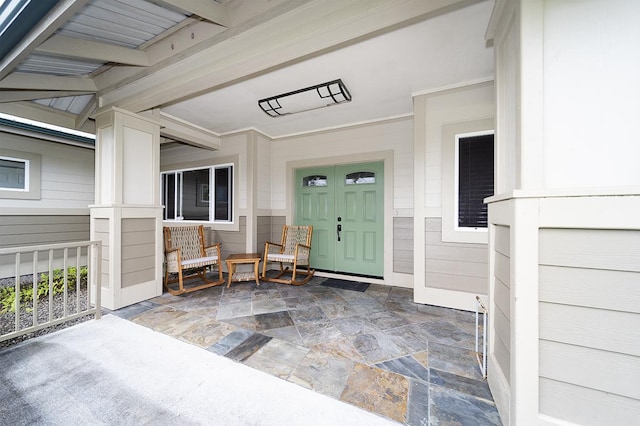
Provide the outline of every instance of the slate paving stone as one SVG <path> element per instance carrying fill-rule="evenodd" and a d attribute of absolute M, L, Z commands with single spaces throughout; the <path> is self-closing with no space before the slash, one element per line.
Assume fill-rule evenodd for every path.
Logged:
<path fill-rule="evenodd" d="M 338 328 L 330 321 L 323 321 L 319 322 L 296 324 L 299 332 L 305 345 L 308 346 L 336 339 L 342 337 L 342 334 Z"/>
<path fill-rule="evenodd" d="M 409 385 L 408 406 L 406 420 L 406 424 L 412 426 L 425 426 L 430 424 L 429 419 L 429 384 L 422 381 L 421 380 L 409 379 L 410 387 Z"/>
<path fill-rule="evenodd" d="M 298 324 L 316 323 L 327 320 L 329 319 L 320 307 L 316 305 L 311 305 L 306 308 L 294 309 L 289 312 L 295 324 L 300 325 Z"/>
<path fill-rule="evenodd" d="M 354 365 L 354 361 L 340 357 L 333 356 L 332 354 L 311 350 L 305 356 L 298 364 L 295 369 L 291 374 L 288 381 L 313 390 L 334 398 L 339 398 L 345 388 L 347 380 Z"/>
<path fill-rule="evenodd" d="M 428 356 L 428 365 L 436 369 L 458 375 L 480 380 L 483 378 L 474 351 L 454 346 L 440 344 L 432 341 L 429 345 Z"/>
<path fill-rule="evenodd" d="M 430 368 L 430 382 L 431 384 L 443 386 L 465 394 L 471 395 L 478 398 L 482 398 L 486 400 L 492 400 L 491 394 L 487 383 L 483 380 L 478 380 L 435 369 L 436 368 Z"/>
<path fill-rule="evenodd" d="M 238 302 L 238 301 L 229 302 L 221 300 L 216 317 L 217 320 L 223 320 L 246 316 L 251 314 L 252 305 L 250 299 L 247 300 Z"/>
<path fill-rule="evenodd" d="M 402 423 L 406 421 L 409 386 L 409 380 L 401 375 L 375 367 L 368 366 L 363 364 L 356 364 L 349 377 L 346 386 L 340 397 L 341 401 L 352 404 L 364 409 L 387 417 Z"/>
<path fill-rule="evenodd" d="M 111 312 L 114 315 L 124 319 L 130 319 L 143 313 L 149 310 L 156 308 L 160 306 L 160 304 L 152 301 L 144 301 L 139 303 L 122 308 Z"/>
<path fill-rule="evenodd" d="M 466 426 L 502 425 L 500 418 L 494 403 L 481 399 L 444 387 L 435 385 L 431 385 L 429 390 L 430 392 L 430 418 L 431 424 L 438 425 L 446 424 Z"/>
<path fill-rule="evenodd" d="M 206 348 L 216 343 L 237 329 L 237 327 L 229 324 L 211 319 L 204 319 L 198 323 L 182 333 L 177 337 L 182 340 L 203 348 Z"/>
<path fill-rule="evenodd" d="M 310 350 L 302 346 L 293 344 L 283 340 L 273 339 L 265 344 L 252 355 L 245 359 L 244 364 L 264 372 L 283 379 L 287 379 L 294 369 L 307 354 Z"/>
<path fill-rule="evenodd" d="M 485 380 L 481 377 L 475 356 L 475 313 L 413 303 L 412 290 L 371 284 L 363 293 L 318 285 L 326 278 L 315 277 L 308 283 L 300 287 L 264 282 L 258 287 L 253 282 L 233 283 L 231 287 L 220 286 L 178 296 L 168 294 L 119 310 L 115 314 L 268 373 L 408 425 L 447 424 L 499 424 L 500 420 Z"/>
<path fill-rule="evenodd" d="M 244 329 L 238 329 L 227 335 L 220 340 L 206 349 L 209 351 L 215 353 L 219 355 L 224 355 L 254 334 L 254 332 L 250 330 Z"/>
<path fill-rule="evenodd" d="M 425 383 L 429 383 L 430 378 L 429 369 L 426 368 L 410 355 L 386 361 L 376 364 L 377 367 L 400 374 L 407 377 L 410 377 L 424 381 Z"/>
<path fill-rule="evenodd" d="M 374 333 L 357 335 L 352 338 L 348 336 L 357 350 L 369 364 L 375 363 L 399 357 L 407 353 L 394 343 L 391 338 L 380 332 L 376 332 Z"/>

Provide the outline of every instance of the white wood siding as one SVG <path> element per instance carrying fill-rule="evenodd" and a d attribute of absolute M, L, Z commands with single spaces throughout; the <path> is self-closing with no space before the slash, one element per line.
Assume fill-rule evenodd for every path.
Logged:
<path fill-rule="evenodd" d="M 494 297 L 495 299 L 494 328 L 496 335 L 494 353 L 500 367 L 508 384 L 511 380 L 510 352 L 511 344 L 511 310 L 510 306 L 511 294 L 510 271 L 510 227 L 506 226 L 496 226 L 495 235 L 495 267 L 494 271 L 495 279 L 495 288 Z"/>
<path fill-rule="evenodd" d="M 488 267 L 487 244 L 442 243 L 441 228 L 441 218 L 427 218 L 425 226 L 426 234 L 425 238 L 426 242 L 425 253 L 426 283 L 428 287 L 465 292 L 482 295 L 487 295 L 487 275 Z"/>
<path fill-rule="evenodd" d="M 370 153 L 388 150 L 393 150 L 394 160 L 393 168 L 394 196 L 393 209 L 413 209 L 413 127 L 411 118 L 406 118 L 359 126 L 280 139 L 271 142 L 271 165 L 272 199 L 271 206 L 273 210 L 283 210 L 287 208 L 286 191 L 287 180 L 286 171 L 286 164 L 290 161 L 342 157 L 345 161 L 356 162 L 362 162 L 361 155 L 365 153 Z M 327 165 L 333 163 L 328 160 Z"/>
<path fill-rule="evenodd" d="M 7 133 L 0 132 L 0 145 L 4 148 L 16 151 L 33 153 L 41 155 L 41 186 L 40 199 L 32 200 L 24 200 L 0 198 L 0 214 L 18 210 L 27 211 L 31 213 L 40 209 L 57 209 L 63 210 L 79 209 L 88 213 L 88 206 L 94 203 L 94 150 L 66 145 L 38 139 Z"/>
<path fill-rule="evenodd" d="M 393 268 L 394 272 L 402 273 L 413 274 L 413 268 L 414 264 L 413 259 L 413 246 L 414 242 L 413 229 L 413 217 L 404 217 L 402 218 L 394 218 L 393 225 L 394 230 L 393 253 Z"/>
<path fill-rule="evenodd" d="M 640 231 L 573 229 L 540 229 L 540 292 L 539 315 L 540 337 L 540 413 L 582 424 L 631 424 L 637 421 L 640 410 L 640 267 Z"/>
<path fill-rule="evenodd" d="M 122 220 L 122 237 L 121 268 L 122 288 L 127 287 L 147 281 L 151 281 L 155 278 L 156 258 L 155 248 L 156 244 L 155 225 L 155 220 L 151 218 L 127 218 Z"/>

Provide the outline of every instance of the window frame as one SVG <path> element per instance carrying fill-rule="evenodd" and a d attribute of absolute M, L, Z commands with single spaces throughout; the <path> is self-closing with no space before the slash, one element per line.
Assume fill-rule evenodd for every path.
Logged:
<path fill-rule="evenodd" d="M 236 165 L 232 162 L 207 165 L 196 165 L 189 167 L 185 167 L 173 168 L 161 171 L 160 176 L 160 198 L 163 205 L 163 221 L 171 223 L 200 223 L 216 225 L 236 225 L 236 213 L 237 209 L 236 204 L 236 184 L 237 180 L 236 171 Z M 209 174 L 208 186 L 209 192 L 208 196 L 209 202 L 208 210 L 209 214 L 208 220 L 181 219 L 176 217 L 182 217 L 183 191 L 179 191 L 179 197 L 177 191 L 177 184 L 183 185 L 183 173 L 197 170 L 208 170 Z M 211 195 L 211 189 L 215 189 L 215 171 L 222 169 L 229 169 L 230 189 L 228 195 L 228 208 L 229 220 L 215 220 L 215 215 L 216 197 Z M 167 212 L 168 210 L 165 204 L 165 190 L 164 185 L 165 175 L 175 175 L 173 186 L 174 198 L 175 201 L 174 208 L 175 213 L 173 218 L 167 218 Z M 202 194 L 197 194 L 196 198 L 200 198 Z"/>
<path fill-rule="evenodd" d="M 488 228 L 482 227 L 459 227 L 458 222 L 459 174 L 459 142 L 460 138 L 488 135 L 494 135 L 494 194 L 496 183 L 496 164 L 495 159 L 496 151 L 495 126 L 493 118 L 483 119 L 451 124 L 443 126 L 442 138 L 442 241 L 447 242 L 488 244 Z"/>
<path fill-rule="evenodd" d="M 25 189 L 13 188 L 8 188 L 0 187 L 0 199 L 10 199 L 39 200 L 41 197 L 41 156 L 38 154 L 4 149 L 0 149 L 0 158 L 25 163 Z"/>

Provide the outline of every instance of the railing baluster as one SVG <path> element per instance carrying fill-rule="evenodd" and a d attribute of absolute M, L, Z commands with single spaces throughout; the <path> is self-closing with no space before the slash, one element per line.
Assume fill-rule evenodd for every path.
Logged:
<path fill-rule="evenodd" d="M 7 255 L 10 263 L 13 255 L 15 260 L 14 275 L 14 284 L 15 298 L 13 308 L 15 312 L 15 327 L 13 331 L 0 335 L 0 342 L 74 319 L 93 314 L 96 319 L 101 318 L 101 287 L 100 283 L 101 273 L 101 242 L 97 241 L 84 242 L 66 243 L 9 248 L 0 248 L 0 258 Z M 22 265 L 24 258 L 21 253 L 33 253 L 32 270 L 26 276 L 31 275 L 33 282 L 33 324 L 21 329 L 21 300 L 20 296 L 21 284 L 21 270 L 23 266 L 27 267 L 28 262 Z M 39 252 L 48 251 L 48 282 L 43 283 L 48 286 L 49 313 L 48 320 L 39 323 L 39 303 L 38 294 L 40 267 Z M 61 264 L 63 268 L 64 300 L 65 306 L 61 311 L 63 315 L 58 318 L 54 318 L 54 267 Z M 69 278 L 66 271 L 73 262 L 76 266 L 76 313 L 68 306 L 69 300 Z M 87 283 L 87 309 L 81 310 L 80 296 L 82 259 L 83 251 L 86 251 Z M 69 258 L 69 248 L 76 248 L 76 261 L 74 262 Z M 95 292 L 95 305 L 91 306 L 92 285 Z"/>
<path fill-rule="evenodd" d="M 20 331 L 20 253 L 18 252 L 15 256 L 15 275 L 14 279 L 15 289 L 15 297 L 14 301 L 15 313 L 15 331 Z"/>
<path fill-rule="evenodd" d="M 67 268 L 68 248 L 64 248 L 63 253 L 63 302 L 64 306 L 63 307 L 63 317 L 67 317 L 68 289 L 68 285 Z"/>
<path fill-rule="evenodd" d="M 79 291 L 80 285 L 80 260 L 82 251 L 80 246 L 79 245 L 76 249 L 76 313 L 80 313 L 80 295 Z"/>
<path fill-rule="evenodd" d="M 49 321 L 53 321 L 53 254 L 54 250 L 50 248 L 49 253 L 49 267 L 48 265 L 49 273 L 49 279 L 48 283 L 49 287 L 49 294 L 48 292 L 49 300 Z"/>
<path fill-rule="evenodd" d="M 38 326 L 38 286 L 39 282 L 38 275 L 38 252 L 37 250 L 33 252 L 33 276 L 32 281 L 33 281 L 32 285 L 33 291 L 33 305 L 32 303 L 33 311 L 33 326 Z"/>

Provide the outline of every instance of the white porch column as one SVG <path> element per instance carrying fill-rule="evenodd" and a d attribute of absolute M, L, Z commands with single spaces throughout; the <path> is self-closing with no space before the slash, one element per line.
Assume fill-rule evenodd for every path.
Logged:
<path fill-rule="evenodd" d="M 109 309 L 117 309 L 162 294 L 162 207 L 160 203 L 159 168 L 160 126 L 153 118 L 145 117 L 116 108 L 110 108 L 99 112 L 96 116 L 96 149 L 95 156 L 96 184 L 95 205 L 90 206 L 91 239 L 103 241 L 102 257 L 102 305 Z"/>

